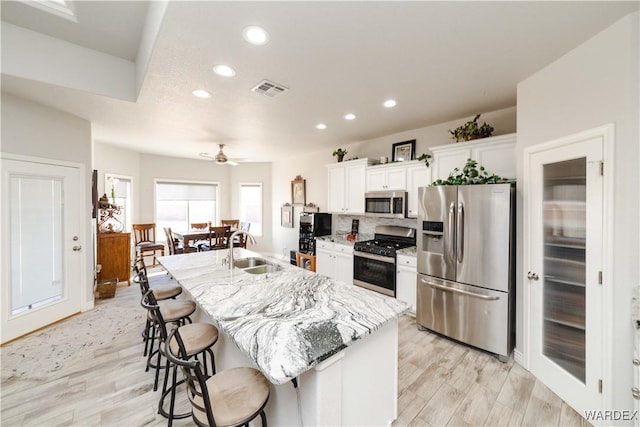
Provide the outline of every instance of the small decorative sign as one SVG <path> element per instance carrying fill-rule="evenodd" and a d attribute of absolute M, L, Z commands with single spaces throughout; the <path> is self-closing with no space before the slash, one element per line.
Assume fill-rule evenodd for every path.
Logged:
<path fill-rule="evenodd" d="M 293 206 L 287 203 L 281 207 L 281 225 L 282 227 L 293 228 Z"/>

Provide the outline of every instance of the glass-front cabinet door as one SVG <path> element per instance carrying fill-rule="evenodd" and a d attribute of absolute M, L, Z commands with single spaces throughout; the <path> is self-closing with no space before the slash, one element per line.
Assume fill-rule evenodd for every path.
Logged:
<path fill-rule="evenodd" d="M 601 407 L 600 380 L 602 376 L 602 294 L 601 286 L 602 268 L 602 202 L 603 180 L 601 173 L 603 145 L 602 138 L 592 137 L 554 146 L 544 145 L 539 151 L 534 147 L 527 151 L 526 159 L 529 166 L 527 212 L 529 223 L 527 249 L 529 253 L 527 280 L 529 288 L 529 323 L 530 349 L 529 354 L 531 371 L 578 412 Z"/>

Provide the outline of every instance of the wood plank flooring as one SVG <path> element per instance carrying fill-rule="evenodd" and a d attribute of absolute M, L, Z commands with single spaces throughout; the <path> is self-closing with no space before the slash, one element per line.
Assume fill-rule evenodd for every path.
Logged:
<path fill-rule="evenodd" d="M 153 371 L 144 372 L 145 360 L 142 356 L 140 291 L 136 285 L 118 287 L 115 299 L 97 300 L 97 306 L 117 307 L 125 313 L 111 329 L 100 325 L 100 318 L 91 321 L 95 326 L 92 336 L 77 335 L 78 354 L 52 371 L 39 372 L 43 369 L 31 361 L 33 354 L 20 354 L 26 342 L 30 351 L 45 356 L 54 350 L 48 339 L 39 349 L 32 335 L 2 346 L 2 380 L 0 384 L 0 425 L 5 426 L 67 425 L 82 426 L 145 426 L 166 425 L 166 419 L 157 414 L 157 403 L 160 392 L 152 391 Z M 505 364 L 499 362 L 495 357 L 427 332 L 418 331 L 412 317 L 404 316 L 400 319 L 399 342 L 399 416 L 392 426 L 587 426 L 587 422 L 540 382 L 512 360 Z M 95 334 L 110 334 L 98 348 L 87 348 L 81 340 L 95 339 Z M 62 322 L 55 327 L 74 328 L 79 319 L 93 316 L 90 311 Z M 194 425 L 191 419 L 175 420 L 174 426 Z M 29 370 L 30 366 L 25 364 L 33 365 L 33 376 Z M 187 401 L 182 401 L 179 406 L 183 408 Z"/>

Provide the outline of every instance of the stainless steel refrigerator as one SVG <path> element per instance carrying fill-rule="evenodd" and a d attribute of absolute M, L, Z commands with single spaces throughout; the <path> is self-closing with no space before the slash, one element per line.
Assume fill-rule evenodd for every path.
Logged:
<path fill-rule="evenodd" d="M 416 320 L 419 326 L 498 355 L 501 361 L 507 360 L 514 346 L 515 270 L 515 184 L 506 184 L 420 187 L 419 192 L 419 203 L 417 249 L 417 295 Z"/>

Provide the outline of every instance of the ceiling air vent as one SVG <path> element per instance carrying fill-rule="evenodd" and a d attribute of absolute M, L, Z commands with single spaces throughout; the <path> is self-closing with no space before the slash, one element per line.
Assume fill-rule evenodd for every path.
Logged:
<path fill-rule="evenodd" d="M 251 89 L 253 92 L 264 95 L 271 98 L 274 98 L 289 90 L 289 89 L 279 84 L 272 82 L 268 80 L 264 80 Z"/>

